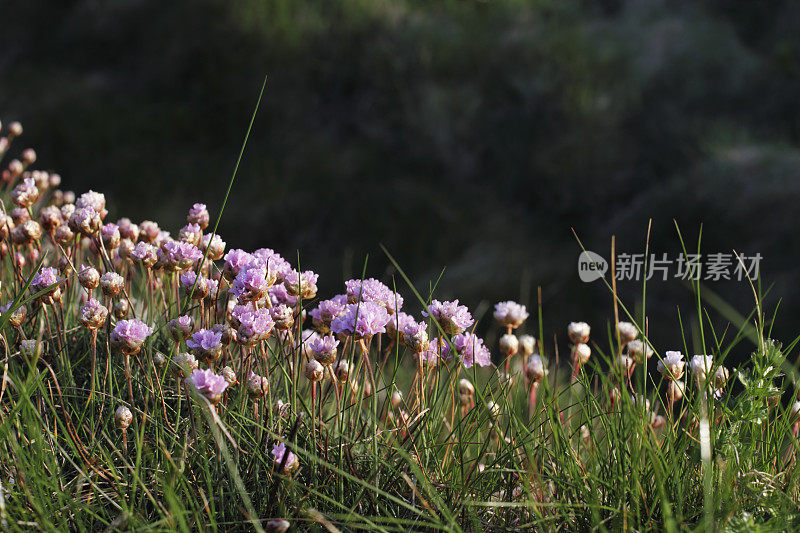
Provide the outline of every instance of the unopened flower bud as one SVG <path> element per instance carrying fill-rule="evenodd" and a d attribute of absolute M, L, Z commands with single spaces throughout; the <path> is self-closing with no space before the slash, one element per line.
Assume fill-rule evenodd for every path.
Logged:
<path fill-rule="evenodd" d="M 290 523 L 288 521 L 281 519 L 274 519 L 267 522 L 265 529 L 267 533 L 286 533 L 290 527 Z"/>
<path fill-rule="evenodd" d="M 532 383 L 538 383 L 545 377 L 546 373 L 542 359 L 538 354 L 534 354 L 529 356 L 526 363 L 525 370 L 526 375 Z"/>
<path fill-rule="evenodd" d="M 632 340 L 627 345 L 627 352 L 629 357 L 637 364 L 645 364 L 647 360 L 651 358 L 653 354 L 653 349 L 641 340 Z"/>
<path fill-rule="evenodd" d="M 322 381 L 324 374 L 324 366 L 315 359 L 311 359 L 306 362 L 305 368 L 305 375 L 308 380 L 312 382 L 317 382 Z"/>
<path fill-rule="evenodd" d="M 590 327 L 586 322 L 571 322 L 568 326 L 568 334 L 570 341 L 574 344 L 583 344 L 589 341 Z"/>
<path fill-rule="evenodd" d="M 115 425 L 118 429 L 123 430 L 127 429 L 133 421 L 133 414 L 129 408 L 121 405 L 116 409 L 114 419 L 115 417 Z"/>
<path fill-rule="evenodd" d="M 638 335 L 638 331 L 637 327 L 633 324 L 629 322 L 620 322 L 617 326 L 617 330 L 621 344 L 625 345 L 634 340 Z"/>
<path fill-rule="evenodd" d="M 722 389 L 726 384 L 729 378 L 730 373 L 728 369 L 723 366 L 719 366 L 716 370 L 714 374 L 713 383 L 714 387 L 718 389 Z"/>
<path fill-rule="evenodd" d="M 587 363 L 590 358 L 591 354 L 591 348 L 586 344 L 581 343 L 574 346 L 572 353 L 573 361 L 578 363 L 582 365 Z"/>
<path fill-rule="evenodd" d="M 91 267 L 84 267 L 78 275 L 78 280 L 81 286 L 90 291 L 95 289 L 99 286 L 100 280 L 100 274 L 95 268 Z"/>
<path fill-rule="evenodd" d="M 198 368 L 199 364 L 195 356 L 189 353 L 184 353 L 182 352 L 175 356 L 172 361 L 175 366 L 172 373 L 177 377 L 186 377 L 192 374 L 193 371 Z"/>
<path fill-rule="evenodd" d="M 247 382 L 247 394 L 253 398 L 261 398 L 269 391 L 269 382 L 267 378 L 251 372 Z"/>
<path fill-rule="evenodd" d="M 229 386 L 233 386 L 239 383 L 236 375 L 233 369 L 229 366 L 226 366 L 222 369 L 221 374 L 225 380 L 229 383 Z"/>
<path fill-rule="evenodd" d="M 527 358 L 535 352 L 536 348 L 536 342 L 534 337 L 530 335 L 523 335 L 519 337 L 519 348 L 523 356 Z"/>
<path fill-rule="evenodd" d="M 508 357 L 515 355 L 519 349 L 519 344 L 518 340 L 516 336 L 512 334 L 505 334 L 500 338 L 499 345 L 501 353 L 505 356 Z"/>
<path fill-rule="evenodd" d="M 347 360 L 340 359 L 333 367 L 336 378 L 341 382 L 347 382 L 349 377 L 349 364 Z"/>
<path fill-rule="evenodd" d="M 116 302 L 113 307 L 113 312 L 114 316 L 118 319 L 123 319 L 128 315 L 130 308 L 129 303 L 127 299 L 121 299 Z"/>
<path fill-rule="evenodd" d="M 392 393 L 391 397 L 390 402 L 391 400 L 391 405 L 395 408 L 399 407 L 402 402 L 402 394 L 400 391 L 396 390 Z"/>

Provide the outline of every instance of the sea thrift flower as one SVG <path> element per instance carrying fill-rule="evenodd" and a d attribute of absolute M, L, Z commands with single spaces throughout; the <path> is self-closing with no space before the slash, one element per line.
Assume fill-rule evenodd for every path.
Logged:
<path fill-rule="evenodd" d="M 133 421 L 133 415 L 131 411 L 128 407 L 120 405 L 115 411 L 114 419 L 116 428 L 123 430 L 127 429 Z"/>
<path fill-rule="evenodd" d="M 689 364 L 693 375 L 699 386 L 701 386 L 706 382 L 709 371 L 710 372 L 713 365 L 713 358 L 709 355 L 695 355 L 691 360 Z"/>
<path fill-rule="evenodd" d="M 267 378 L 251 372 L 247 382 L 247 389 L 248 395 L 254 398 L 261 398 L 269 391 L 269 382 Z"/>
<path fill-rule="evenodd" d="M 339 342 L 336 338 L 331 335 L 314 338 L 310 344 L 310 350 L 314 358 L 324 366 L 330 366 L 335 361 L 337 354 L 337 349 Z"/>
<path fill-rule="evenodd" d="M 132 223 L 130 219 L 126 218 L 123 218 L 119 220 L 118 219 L 117 223 L 120 233 L 121 238 L 129 240 L 134 243 L 138 240 L 140 231 L 138 225 Z"/>
<path fill-rule="evenodd" d="M 77 209 L 88 208 L 93 209 L 101 218 L 105 218 L 107 212 L 105 208 L 106 204 L 106 200 L 103 194 L 90 190 L 83 194 L 76 200 L 75 204 Z"/>
<path fill-rule="evenodd" d="M 226 244 L 219 235 L 214 235 L 208 234 L 203 236 L 201 243 L 201 247 L 204 251 L 208 248 L 208 258 L 212 260 L 219 260 L 223 257 L 226 246 Z"/>
<path fill-rule="evenodd" d="M 667 388 L 667 396 L 668 400 L 672 403 L 679 400 L 684 397 L 685 393 L 685 385 L 683 381 L 675 380 L 669 382 Z"/>
<path fill-rule="evenodd" d="M 92 330 L 96 330 L 104 325 L 108 315 L 108 309 L 95 299 L 91 298 L 87 303 L 80 308 L 80 314 L 78 319 L 81 324 L 88 329 Z"/>
<path fill-rule="evenodd" d="M 641 340 L 632 340 L 627 345 L 627 352 L 628 354 L 636 364 L 643 364 L 652 357 L 653 351 L 646 343 Z"/>
<path fill-rule="evenodd" d="M 199 203 L 195 203 L 189 211 L 187 218 L 187 223 L 197 225 L 202 229 L 204 229 L 208 227 L 210 220 L 210 216 L 205 204 Z"/>
<path fill-rule="evenodd" d="M 42 235 L 42 229 L 38 222 L 31 220 L 26 220 L 16 227 L 11 231 L 12 243 L 19 245 L 26 245 L 39 240 Z M 31 251 L 35 252 L 36 250 Z"/>
<path fill-rule="evenodd" d="M 195 356 L 190 353 L 181 352 L 172 359 L 172 361 L 175 366 L 172 372 L 177 378 L 190 376 L 194 370 L 198 368 L 199 364 Z"/>
<path fill-rule="evenodd" d="M 465 368 L 469 368 L 474 364 L 484 367 L 491 365 L 491 355 L 488 349 L 483 345 L 483 340 L 471 333 L 463 333 L 453 337 L 453 347 L 460 355 Z"/>
<path fill-rule="evenodd" d="M 24 322 L 27 315 L 27 311 L 25 305 L 21 305 L 11 312 L 9 319 L 9 323 L 15 327 L 20 327 Z M 4 314 L 8 313 L 13 303 L 14 302 L 10 302 L 1 306 L 0 307 L 0 314 Z"/>
<path fill-rule="evenodd" d="M 195 392 L 204 397 L 214 406 L 219 403 L 225 390 L 229 385 L 228 381 L 222 376 L 216 374 L 211 370 L 205 370 L 195 369 L 189 377 L 184 381 L 193 388 Z"/>
<path fill-rule="evenodd" d="M 234 370 L 229 366 L 225 366 L 221 371 L 221 376 L 228 382 L 229 386 L 233 386 L 238 384 L 238 380 Z"/>
<path fill-rule="evenodd" d="M 453 335 L 457 335 L 462 333 L 474 323 L 474 321 L 466 306 L 459 305 L 458 299 L 457 300 L 441 302 L 437 300 L 433 300 L 427 308 L 427 312 L 423 311 L 423 316 L 430 317 L 434 319 L 445 334 Z"/>
<path fill-rule="evenodd" d="M 77 208 L 69 217 L 68 222 L 69 228 L 75 233 L 91 237 L 98 232 L 102 224 L 101 218 L 97 211 L 90 207 Z"/>
<path fill-rule="evenodd" d="M 121 239 L 119 228 L 116 224 L 110 223 L 103 225 L 100 232 L 103 245 L 108 251 L 114 250 L 119 246 Z"/>
<path fill-rule="evenodd" d="M 526 358 L 533 354 L 536 350 L 536 342 L 534 337 L 530 335 L 523 335 L 519 337 L 519 346 L 522 353 Z"/>
<path fill-rule="evenodd" d="M 167 329 L 171 336 L 176 342 L 180 342 L 189 338 L 194 329 L 194 322 L 192 318 L 186 315 L 173 319 L 167 323 Z"/>
<path fill-rule="evenodd" d="M 78 275 L 78 280 L 81 286 L 90 291 L 95 289 L 99 286 L 100 280 L 100 274 L 95 268 L 87 266 L 83 266 Z"/>
<path fill-rule="evenodd" d="M 123 290 L 125 281 L 121 275 L 113 272 L 107 272 L 100 277 L 100 287 L 104 295 L 108 297 L 115 297 Z"/>
<path fill-rule="evenodd" d="M 499 345 L 501 353 L 506 357 L 510 357 L 516 354 L 519 350 L 519 342 L 516 336 L 512 334 L 505 334 L 500 338 Z"/>
<path fill-rule="evenodd" d="M 408 324 L 416 325 L 417 323 L 411 315 L 403 312 L 398 312 L 391 315 L 389 322 L 386 325 L 386 333 L 389 337 L 393 337 L 397 336 L 398 332 L 403 330 L 404 327 Z"/>
<path fill-rule="evenodd" d="M 59 226 L 63 223 L 63 218 L 61 214 L 61 210 L 57 207 L 53 205 L 42 208 L 39 214 L 39 219 L 43 228 L 49 233 L 52 233 Z"/>
<path fill-rule="evenodd" d="M 506 301 L 495 304 L 494 317 L 498 324 L 503 327 L 514 329 L 518 328 L 529 316 L 525 306 L 512 301 Z"/>
<path fill-rule="evenodd" d="M 157 261 L 158 257 L 157 248 L 146 242 L 138 242 L 130 254 L 132 258 L 141 264 L 145 268 L 151 268 Z"/>
<path fill-rule="evenodd" d="M 293 270 L 286 275 L 284 280 L 284 284 L 289 295 L 295 296 L 299 296 L 303 299 L 311 299 L 315 297 L 317 292 L 317 285 L 318 275 L 311 271 L 307 271 L 300 273 L 295 270 Z"/>
<path fill-rule="evenodd" d="M 44 341 L 38 344 L 36 339 L 27 339 L 19 342 L 19 348 L 21 355 L 30 361 L 39 357 L 44 353 Z"/>
<path fill-rule="evenodd" d="M 256 301 L 262 299 L 267 293 L 268 288 L 275 282 L 275 275 L 264 267 L 260 266 L 253 267 L 240 270 L 233 281 L 229 293 L 235 296 L 241 301 Z"/>
<path fill-rule="evenodd" d="M 378 333 L 384 333 L 386 324 L 390 319 L 389 315 L 385 308 L 373 302 L 362 302 L 354 304 L 348 304 L 345 313 L 332 321 L 331 330 L 335 333 L 345 335 L 351 335 L 357 339 L 368 339 Z"/>
<path fill-rule="evenodd" d="M 182 287 L 187 295 L 191 295 L 193 299 L 200 300 L 206 298 L 212 291 L 212 286 L 216 285 L 215 280 L 209 280 L 203 276 L 199 276 L 199 280 L 197 273 L 193 271 L 186 271 L 180 275 L 180 282 Z"/>
<path fill-rule="evenodd" d="M 221 336 L 221 341 L 224 347 L 228 345 L 234 340 L 234 335 L 233 331 L 228 324 L 214 324 L 211 329 L 215 333 L 219 333 Z"/>
<path fill-rule="evenodd" d="M 381 282 L 373 278 L 364 280 L 358 279 L 349 280 L 345 282 L 348 303 L 355 303 L 359 301 L 376 303 L 386 308 L 389 313 L 393 314 L 401 309 L 403 304 L 403 298 L 397 293 Z"/>
<path fill-rule="evenodd" d="M 590 333 L 590 326 L 584 322 L 571 322 L 568 326 L 568 337 L 573 344 L 584 344 L 588 341 Z"/>
<path fill-rule="evenodd" d="M 276 329 L 284 331 L 291 329 L 294 323 L 294 317 L 292 308 L 284 304 L 281 304 L 270 308 L 270 315 L 273 320 Z"/>
<path fill-rule="evenodd" d="M 638 335 L 638 331 L 637 327 L 633 324 L 629 322 L 620 322 L 617 326 L 617 330 L 620 340 L 621 344 L 625 345 L 634 340 Z"/>
<path fill-rule="evenodd" d="M 188 224 L 180 229 L 178 236 L 178 240 L 182 242 L 190 243 L 196 246 L 200 244 L 202 237 L 202 230 L 199 225 L 195 224 Z"/>
<path fill-rule="evenodd" d="M 298 301 L 297 297 L 289 295 L 284 284 L 280 282 L 280 284 L 273 285 L 269 288 L 268 293 L 272 305 L 275 306 L 283 304 L 293 308 L 297 305 Z"/>
<path fill-rule="evenodd" d="M 440 357 L 435 346 L 429 342 L 422 351 L 413 353 L 416 365 L 420 368 L 433 368 L 438 365 Z"/>
<path fill-rule="evenodd" d="M 586 344 L 580 343 L 575 346 L 572 352 L 573 362 L 578 365 L 582 365 L 587 363 L 591 355 L 591 351 L 590 347 Z"/>
<path fill-rule="evenodd" d="M 160 229 L 157 223 L 152 221 L 146 220 L 139 223 L 139 238 L 144 242 L 152 244 L 157 240 L 160 234 Z"/>
<path fill-rule="evenodd" d="M 186 270 L 203 257 L 202 253 L 197 247 L 190 243 L 169 240 L 161 245 L 160 250 L 166 268 L 170 270 Z"/>
<path fill-rule="evenodd" d="M 528 357 L 525 368 L 526 377 L 533 383 L 538 383 L 546 376 L 546 372 L 542 358 L 537 354 L 533 354 Z"/>
<path fill-rule="evenodd" d="M 347 299 L 345 295 L 336 295 L 332 299 L 320 301 L 317 307 L 309 312 L 314 326 L 320 333 L 328 333 L 330 330 L 330 326 L 333 319 L 345 313 L 346 309 Z"/>
<path fill-rule="evenodd" d="M 243 269 L 250 266 L 254 259 L 252 255 L 240 249 L 235 249 L 230 251 L 224 256 L 225 262 L 222 272 L 226 280 L 233 281 Z"/>
<path fill-rule="evenodd" d="M 23 179 L 14 189 L 11 194 L 12 200 L 16 205 L 23 208 L 27 208 L 33 205 L 39 198 L 39 191 L 33 178 L 28 177 Z"/>
<path fill-rule="evenodd" d="M 321 336 L 314 330 L 310 329 L 304 329 L 301 333 L 300 338 L 296 342 L 295 349 L 300 351 L 303 357 L 309 358 L 313 358 L 313 355 L 311 351 L 311 344 Z"/>
<path fill-rule="evenodd" d="M 217 360 L 221 354 L 223 348 L 222 341 L 222 334 L 208 329 L 201 329 L 193 334 L 186 342 L 187 346 L 196 357 L 201 361 L 205 363 L 210 364 Z"/>
<path fill-rule="evenodd" d="M 285 278 L 292 270 L 291 264 L 280 255 L 270 248 L 262 248 L 253 252 L 253 257 L 274 272 L 276 276 L 276 283 L 280 283 L 282 284 Z"/>
<path fill-rule="evenodd" d="M 429 346 L 429 341 L 426 323 L 418 324 L 412 321 L 404 323 L 400 332 L 400 342 L 413 352 L 418 354 L 427 351 Z"/>
<path fill-rule="evenodd" d="M 57 270 L 51 267 L 44 267 L 35 275 L 30 286 L 30 291 L 34 294 L 44 291 L 48 291 L 38 297 L 43 304 L 53 304 L 57 301 L 60 301 L 62 296 L 60 285 L 57 285 L 60 281 Z"/>
<path fill-rule="evenodd" d="M 139 352 L 147 337 L 153 333 L 153 329 L 137 319 L 123 320 L 116 323 L 111 335 L 110 340 L 111 344 L 125 354 L 133 355 Z"/>
<path fill-rule="evenodd" d="M 296 455 L 287 449 L 284 443 L 280 443 L 273 446 L 272 453 L 276 467 L 283 465 L 283 474 L 290 474 L 299 467 L 299 461 Z"/>
<path fill-rule="evenodd" d="M 242 344 L 248 346 L 254 346 L 259 342 L 266 340 L 275 326 L 275 323 L 268 309 L 257 309 L 259 310 L 241 312 L 238 316 L 237 340 Z"/>
<path fill-rule="evenodd" d="M 624 376 L 629 377 L 633 372 L 635 363 L 633 359 L 626 355 L 620 355 L 613 361 L 613 365 L 616 370 Z"/>
<path fill-rule="evenodd" d="M 685 364 L 682 353 L 678 351 L 667 351 L 663 360 L 659 360 L 657 367 L 658 372 L 666 379 L 672 381 L 680 379 L 683 377 Z"/>

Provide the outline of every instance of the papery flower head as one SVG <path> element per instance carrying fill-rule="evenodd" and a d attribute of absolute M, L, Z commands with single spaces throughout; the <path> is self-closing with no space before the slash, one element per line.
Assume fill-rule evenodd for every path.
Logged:
<path fill-rule="evenodd" d="M 199 203 L 195 203 L 189 211 L 187 218 L 187 222 L 191 224 L 195 224 L 199 226 L 199 228 L 204 229 L 209 225 L 210 217 L 209 213 L 205 204 Z"/>
<path fill-rule="evenodd" d="M 230 383 L 222 376 L 215 373 L 209 369 L 203 370 L 195 369 L 189 377 L 184 381 L 193 388 L 195 392 L 203 396 L 214 406 L 219 403 L 225 390 L 226 390 Z"/>
<path fill-rule="evenodd" d="M 544 366 L 544 362 L 539 354 L 531 354 L 526 361 L 525 371 L 527 378 L 533 383 L 538 383 L 545 377 L 547 372 Z"/>
<path fill-rule="evenodd" d="M 296 455 L 286 448 L 285 444 L 282 442 L 274 445 L 271 453 L 273 456 L 276 467 L 280 467 L 283 463 L 283 474 L 290 474 L 299 467 L 299 461 Z"/>
<path fill-rule="evenodd" d="M 288 293 L 293 296 L 298 296 L 304 299 L 311 299 L 315 297 L 317 292 L 317 285 L 318 275 L 312 271 L 308 270 L 301 273 L 294 269 L 285 276 L 284 284 Z"/>
<path fill-rule="evenodd" d="M 88 329 L 92 330 L 96 330 L 104 325 L 108 315 L 108 309 L 95 299 L 92 298 L 80 308 L 80 314 L 78 319 L 81 324 Z"/>
<path fill-rule="evenodd" d="M 14 189 L 12 192 L 12 200 L 18 207 L 28 208 L 36 202 L 39 196 L 39 191 L 33 178 L 27 177 L 22 180 Z"/>
<path fill-rule="evenodd" d="M 123 290 L 125 282 L 124 278 L 120 275 L 110 271 L 103 274 L 100 278 L 99 284 L 103 294 L 109 297 L 115 297 Z"/>
<path fill-rule="evenodd" d="M 207 234 L 203 236 L 201 243 L 201 247 L 204 251 L 208 248 L 208 258 L 212 260 L 218 260 L 222 258 L 226 247 L 226 244 L 217 233 L 213 235 Z"/>
<path fill-rule="evenodd" d="M 689 364 L 691 371 L 695 379 L 701 387 L 705 383 L 710 372 L 713 366 L 713 357 L 710 355 L 694 355 Z"/>
<path fill-rule="evenodd" d="M 453 347 L 460 355 L 465 368 L 469 368 L 474 364 L 484 367 L 491 365 L 491 355 L 488 349 L 484 345 L 483 340 L 471 333 L 462 333 L 453 337 L 452 342 Z"/>
<path fill-rule="evenodd" d="M 406 320 L 400 331 L 400 342 L 414 353 L 420 353 L 428 350 L 429 340 L 426 323 L 417 323 L 413 321 Z"/>
<path fill-rule="evenodd" d="M 623 321 L 618 323 L 617 327 L 617 331 L 619 335 L 621 344 L 626 345 L 638 337 L 639 332 L 636 326 L 632 323 Z"/>
<path fill-rule="evenodd" d="M 339 342 L 336 338 L 331 335 L 325 336 L 318 336 L 310 341 L 309 348 L 314 358 L 324 366 L 329 366 L 335 361 L 337 354 L 337 349 Z"/>
<path fill-rule="evenodd" d="M 627 353 L 636 364 L 643 364 L 653 356 L 653 349 L 645 342 L 639 339 L 628 342 L 627 347 Z"/>
<path fill-rule="evenodd" d="M 138 242 L 135 247 L 130 253 L 130 256 L 146 268 L 151 268 L 156 262 L 158 258 L 158 251 L 156 247 L 146 242 Z"/>
<path fill-rule="evenodd" d="M 330 331 L 330 326 L 333 319 L 341 315 L 346 311 L 347 299 L 345 295 L 337 295 L 328 300 L 324 300 L 319 302 L 317 307 L 309 312 L 314 326 L 320 333 L 326 333 Z"/>
<path fill-rule="evenodd" d="M 416 324 L 417 322 L 412 316 L 402 311 L 392 314 L 389 321 L 386 325 L 386 333 L 390 338 L 394 338 L 403 328 L 406 324 Z"/>
<path fill-rule="evenodd" d="M 241 301 L 255 301 L 259 300 L 265 296 L 269 288 L 275 281 L 275 276 L 265 266 L 251 266 L 248 268 L 244 268 L 240 270 L 233 281 L 229 293 L 235 296 Z"/>
<path fill-rule="evenodd" d="M 64 222 L 64 219 L 59 208 L 54 205 L 43 207 L 39 214 L 39 219 L 43 228 L 49 233 L 53 232 L 54 230 Z"/>
<path fill-rule="evenodd" d="M 525 306 L 512 301 L 505 301 L 495 304 L 494 317 L 497 322 L 500 326 L 515 329 L 522 325 L 529 315 Z"/>
<path fill-rule="evenodd" d="M 224 278 L 232 282 L 237 276 L 241 270 L 249 266 L 254 261 L 254 257 L 250 254 L 240 249 L 234 249 L 227 252 L 224 257 L 225 263 L 222 270 Z"/>
<path fill-rule="evenodd" d="M 109 223 L 102 226 L 100 232 L 103 245 L 109 252 L 115 249 L 119 246 L 121 240 L 121 236 L 118 225 L 113 223 Z"/>
<path fill-rule="evenodd" d="M 275 324 L 268 309 L 257 309 L 259 310 L 245 311 L 238 314 L 237 341 L 246 346 L 253 346 L 262 341 L 266 340 L 269 336 Z"/>
<path fill-rule="evenodd" d="M 672 381 L 682 379 L 684 372 L 684 368 L 686 363 L 683 359 L 683 354 L 679 351 L 667 351 L 663 359 L 658 361 L 657 370 L 666 379 Z"/>
<path fill-rule="evenodd" d="M 355 303 L 359 301 L 376 303 L 386 308 L 389 313 L 392 314 L 400 310 L 403 304 L 403 297 L 378 280 L 373 278 L 362 280 L 360 279 L 352 279 L 345 282 L 348 303 Z"/>
<path fill-rule="evenodd" d="M 571 322 L 568 326 L 568 337 L 573 344 L 583 344 L 589 341 L 590 327 L 586 322 Z"/>
<path fill-rule="evenodd" d="M 371 302 L 363 302 L 354 304 L 348 304 L 345 313 L 332 321 L 331 330 L 335 333 L 345 335 L 351 335 L 358 339 L 367 339 L 378 333 L 385 333 L 385 324 L 389 321 L 390 317 L 386 309 L 378 304 Z"/>
<path fill-rule="evenodd" d="M 444 333 L 451 335 L 457 335 L 462 333 L 474 323 L 474 321 L 467 307 L 459 304 L 459 301 L 457 300 L 441 302 L 437 300 L 433 300 L 427 308 L 428 312 L 422 311 L 423 316 L 429 316 L 437 322 Z"/>
<path fill-rule="evenodd" d="M 268 290 L 268 295 L 273 306 L 284 305 L 293 308 L 297 305 L 298 301 L 297 297 L 289 295 L 284 284 L 281 283 L 270 286 Z"/>
<path fill-rule="evenodd" d="M 187 347 L 202 361 L 210 364 L 218 359 L 223 348 L 222 339 L 222 334 L 209 329 L 202 329 L 192 334 L 193 335 L 186 342 Z"/>
<path fill-rule="evenodd" d="M 161 245 L 160 250 L 165 268 L 172 270 L 186 270 L 203 257 L 203 253 L 194 245 L 190 243 L 171 240 L 168 240 Z"/>
<path fill-rule="evenodd" d="M 146 339 L 153 333 L 153 329 L 149 327 L 144 323 L 136 319 L 122 320 L 117 322 L 111 335 L 110 342 L 114 346 L 124 354 L 134 354 L 139 352 Z"/>
<path fill-rule="evenodd" d="M 190 223 L 185 226 L 179 230 L 178 237 L 178 241 L 190 243 L 196 246 L 200 244 L 202 237 L 202 231 L 201 227 L 197 224 L 192 224 Z"/>
<path fill-rule="evenodd" d="M 175 341 L 178 342 L 188 339 L 192 333 L 194 328 L 194 321 L 189 315 L 184 315 L 171 320 L 167 324 L 167 328 L 170 334 Z"/>
<path fill-rule="evenodd" d="M 270 310 L 270 315 L 274 321 L 275 327 L 279 330 L 290 330 L 294 322 L 294 313 L 291 307 L 290 307 L 285 304 L 279 304 L 273 306 Z"/>
<path fill-rule="evenodd" d="M 73 232 L 88 236 L 92 236 L 98 232 L 102 224 L 102 220 L 99 213 L 90 207 L 83 207 L 81 208 L 76 208 L 69 217 L 68 222 L 68 226 Z"/>
<path fill-rule="evenodd" d="M 106 200 L 104 194 L 90 190 L 87 192 L 82 194 L 75 202 L 77 208 L 79 209 L 87 207 L 93 209 L 101 218 L 105 218 L 107 212 L 105 208 L 106 206 Z"/>
<path fill-rule="evenodd" d="M 61 301 L 61 290 L 60 285 L 54 285 L 61 281 L 57 270 L 52 267 L 43 267 L 33 278 L 30 287 L 31 292 L 35 294 L 47 289 L 47 292 L 38 298 L 45 304 L 52 304 L 57 301 Z"/>
<path fill-rule="evenodd" d="M 283 283 L 285 278 L 292 270 L 291 264 L 280 255 L 270 248 L 261 248 L 253 252 L 251 255 L 276 274 L 276 283 Z"/>

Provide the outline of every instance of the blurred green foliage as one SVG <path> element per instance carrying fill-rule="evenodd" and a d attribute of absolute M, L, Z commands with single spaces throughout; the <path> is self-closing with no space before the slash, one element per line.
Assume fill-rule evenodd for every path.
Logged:
<path fill-rule="evenodd" d="M 472 303 L 517 297 L 531 302 L 537 285 L 543 285 L 548 331 L 560 331 L 567 320 L 603 321 L 611 315 L 610 299 L 604 287 L 583 285 L 576 276 L 577 245 L 569 228 L 574 228 L 588 248 L 608 255 L 611 235 L 616 235 L 618 251 L 643 251 L 649 218 L 653 217 L 652 252 L 679 251 L 673 219 L 691 236 L 703 222 L 705 250 L 762 252 L 764 277 L 786 301 L 776 336 L 792 334 L 800 314 L 796 206 L 800 204 L 800 4 L 789 0 L 621 1 L 517 0 L 453 1 L 212 0 L 159 2 L 152 0 L 4 1 L 0 45 L 0 112 L 3 120 L 22 120 L 27 144 L 36 147 L 43 166 L 61 171 L 67 184 L 79 192 L 90 187 L 107 192 L 113 215 L 155 219 L 174 232 L 192 202 L 220 203 L 263 76 L 269 74 L 268 88 L 221 229 L 230 246 L 271 246 L 320 272 L 324 292 L 339 291 L 342 276 L 360 275 L 365 253 L 371 253 L 368 274 L 382 274 L 387 264 L 377 245 L 384 242 L 423 289 L 446 264 L 441 290 Z M 652 332 L 667 345 L 675 329 L 675 306 L 691 300 L 685 288 L 653 284 L 648 302 Z M 737 305 L 750 305 L 749 288 L 720 282 L 712 287 Z M 641 292 L 622 284 L 623 298 Z"/>

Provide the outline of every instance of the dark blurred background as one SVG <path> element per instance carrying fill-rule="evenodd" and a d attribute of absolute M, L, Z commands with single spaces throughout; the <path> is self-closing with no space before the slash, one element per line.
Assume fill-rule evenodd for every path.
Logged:
<path fill-rule="evenodd" d="M 619 252 L 643 252 L 650 217 L 652 252 L 676 255 L 680 248 L 674 218 L 692 248 L 702 227 L 704 252 L 760 252 L 763 286 L 773 286 L 768 309 L 783 298 L 774 335 L 785 340 L 795 336 L 800 315 L 797 214 L 800 195 L 800 3 L 788 0 L 622 1 L 532 1 L 314 0 L 90 1 L 0 0 L 0 120 L 21 120 L 26 132 L 16 148 L 35 147 L 40 167 L 61 172 L 66 187 L 79 193 L 91 187 L 107 194 L 113 218 L 154 219 L 176 232 L 193 202 L 205 202 L 216 216 L 265 73 L 270 79 L 220 228 L 230 247 L 270 247 L 320 273 L 323 297 L 342 290 L 345 277 L 360 276 L 368 253 L 367 275 L 390 279 L 389 263 L 378 245 L 383 242 L 422 291 L 446 268 L 436 293 L 444 297 L 458 297 L 479 311 L 501 299 L 519 299 L 535 306 L 536 286 L 542 286 L 546 334 L 564 336 L 566 321 L 585 319 L 600 333 L 613 315 L 609 291 L 599 283 L 584 284 L 577 277 L 577 233 L 586 247 L 608 257 L 612 234 Z M 676 306 L 692 331 L 691 294 L 683 283 L 654 281 L 648 287 L 647 308 L 653 340 L 660 349 L 680 348 Z M 745 314 L 752 307 L 753 295 L 743 282 L 716 282 L 707 286 Z M 641 284 L 621 284 L 621 294 L 632 309 L 641 309 Z"/>

